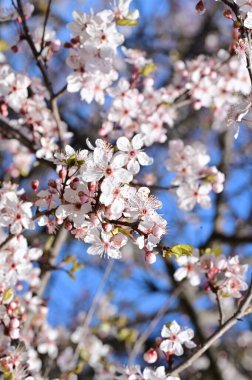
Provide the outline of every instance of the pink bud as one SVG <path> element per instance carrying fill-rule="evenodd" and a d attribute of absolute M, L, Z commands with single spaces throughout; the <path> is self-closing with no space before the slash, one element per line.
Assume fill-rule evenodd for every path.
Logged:
<path fill-rule="evenodd" d="M 64 224 L 64 228 L 69 231 L 73 228 L 73 226 L 71 222 L 69 222 L 71 221 L 67 219 Z"/>
<path fill-rule="evenodd" d="M 206 9 L 205 8 L 204 2 L 201 0 L 196 4 L 195 9 L 198 14 L 202 14 L 204 13 Z"/>
<path fill-rule="evenodd" d="M 70 186 L 72 190 L 76 190 L 79 184 L 79 179 L 77 178 L 75 178 L 71 181 Z"/>
<path fill-rule="evenodd" d="M 19 339 L 20 335 L 19 334 L 19 329 L 14 329 L 10 331 L 10 337 L 15 340 L 18 339 Z"/>
<path fill-rule="evenodd" d="M 72 48 L 72 44 L 68 42 L 65 42 L 63 46 L 65 47 L 63 48 Z"/>
<path fill-rule="evenodd" d="M 15 318 L 11 320 L 10 325 L 11 329 L 15 329 L 19 327 L 20 323 L 18 319 Z"/>
<path fill-rule="evenodd" d="M 96 182 L 92 182 L 88 184 L 89 191 L 95 191 L 96 187 Z"/>
<path fill-rule="evenodd" d="M 229 19 L 233 20 L 233 16 L 231 10 L 227 9 L 223 12 L 224 18 L 225 16 L 228 20 Z"/>
<path fill-rule="evenodd" d="M 55 180 L 51 179 L 48 181 L 48 186 L 52 187 L 53 188 L 57 188 L 57 184 Z"/>
<path fill-rule="evenodd" d="M 11 49 L 13 53 L 17 53 L 19 50 L 19 49 L 17 45 L 13 45 L 11 48 Z"/>
<path fill-rule="evenodd" d="M 7 104 L 3 102 L 1 105 L 0 113 L 4 116 L 7 117 L 8 115 L 8 108 Z"/>
<path fill-rule="evenodd" d="M 61 45 L 61 41 L 57 39 L 58 40 L 51 41 L 51 48 L 53 52 L 58 52 L 60 49 Z"/>
<path fill-rule="evenodd" d="M 12 301 L 9 306 L 10 311 L 11 310 L 15 310 L 16 309 L 18 305 L 17 306 L 17 302 L 13 301 Z"/>
<path fill-rule="evenodd" d="M 66 173 L 64 169 L 61 169 L 59 172 L 59 177 L 62 181 L 64 178 Z"/>
<path fill-rule="evenodd" d="M 35 193 L 38 191 L 39 184 L 39 180 L 34 180 L 31 182 L 31 186 Z"/>
<path fill-rule="evenodd" d="M 79 191 L 81 192 L 78 192 L 78 195 L 81 202 L 83 204 L 87 202 L 89 198 L 88 197 L 83 191 Z"/>
<path fill-rule="evenodd" d="M 199 110 L 202 106 L 202 104 L 200 100 L 196 100 L 198 101 L 194 102 L 193 107 L 195 110 Z"/>
<path fill-rule="evenodd" d="M 104 228 L 105 232 L 110 232 L 111 231 L 113 227 L 112 224 L 108 223 L 107 223 L 103 225 L 103 230 Z"/>
<path fill-rule="evenodd" d="M 152 364 L 156 362 L 158 357 L 157 352 L 154 348 L 150 348 L 143 356 L 144 359 L 147 363 Z"/>
<path fill-rule="evenodd" d="M 156 262 L 156 254 L 155 254 L 151 252 L 146 252 L 145 256 L 145 260 L 148 264 L 152 264 Z"/>

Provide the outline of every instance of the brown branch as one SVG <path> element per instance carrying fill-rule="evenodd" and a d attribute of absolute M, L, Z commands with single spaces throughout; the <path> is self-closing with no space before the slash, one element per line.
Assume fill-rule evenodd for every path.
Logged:
<path fill-rule="evenodd" d="M 169 375 L 175 376 L 179 375 L 183 371 L 188 368 L 199 358 L 219 339 L 239 321 L 246 313 L 251 303 L 252 299 L 252 279 L 246 296 L 243 301 L 238 308 L 234 315 L 227 320 L 215 333 L 211 335 L 201 347 L 199 347 L 197 351 L 183 363 L 175 368 Z"/>
<path fill-rule="evenodd" d="M 182 286 L 182 290 L 178 296 L 179 304 L 180 302 L 183 311 L 190 317 L 191 321 L 195 328 L 195 334 L 198 338 L 201 344 L 206 340 L 204 332 L 200 322 L 199 315 L 196 311 L 193 305 L 193 302 L 190 296 L 191 295 L 187 296 L 188 291 L 188 287 L 185 282 Z M 211 372 L 211 377 L 216 380 L 223 380 L 223 378 L 216 361 L 216 359 L 213 351 L 211 347 L 206 353 L 210 363 L 209 371 Z M 180 283 L 179 283 L 174 279 L 174 275 L 175 269 L 173 265 L 170 261 L 168 263 L 164 258 L 166 269 L 169 275 L 171 281 L 174 287 L 178 287 Z"/>
<path fill-rule="evenodd" d="M 57 209 L 55 208 L 48 211 L 49 210 L 41 211 L 37 212 L 32 218 L 33 221 L 37 219 L 41 216 L 46 215 L 48 215 L 52 213 Z M 0 245 L 0 250 L 4 248 L 15 236 L 17 236 L 19 235 L 9 234 L 6 238 Z"/>
<path fill-rule="evenodd" d="M 53 96 L 53 90 L 51 81 L 49 79 L 45 65 L 43 63 L 41 54 L 37 50 L 31 35 L 28 27 L 23 9 L 22 2 L 21 0 L 17 0 L 17 5 L 19 6 L 15 9 L 17 9 L 19 14 L 22 21 L 23 33 L 22 38 L 27 41 L 28 44 L 35 59 L 37 65 L 42 75 L 45 84 L 50 94 L 50 96 Z"/>
<path fill-rule="evenodd" d="M 58 254 L 67 237 L 68 232 L 63 226 L 57 234 L 52 244 L 52 247 L 46 252 L 48 264 L 53 267 Z M 42 273 L 40 286 L 37 293 L 40 296 L 42 296 L 50 279 L 51 273 L 50 271 L 44 271 L 46 272 Z"/>
<path fill-rule="evenodd" d="M 6 136 L 6 138 L 12 138 L 17 140 L 18 141 L 27 148 L 28 148 L 31 153 L 35 154 L 37 149 L 36 148 L 31 140 L 27 137 L 19 130 L 15 128 L 10 124 L 8 119 L 1 115 L 0 116 L 0 129 L 3 136 Z M 37 161 L 50 167 L 51 168 L 55 169 L 56 165 L 52 162 L 48 160 L 41 158 L 36 158 Z"/>
<path fill-rule="evenodd" d="M 43 26 L 43 30 L 41 44 L 40 54 L 41 54 L 44 48 L 45 36 L 46 28 L 49 17 L 51 6 L 52 0 L 48 0 L 48 3 L 46 12 Z"/>
<path fill-rule="evenodd" d="M 17 0 L 18 7 L 16 7 L 22 21 L 23 31 L 22 38 L 27 41 L 35 60 L 38 67 L 42 75 L 45 84 L 48 91 L 50 95 L 50 107 L 52 111 L 57 125 L 59 142 L 59 146 L 61 147 L 63 146 L 62 123 L 59 112 L 57 103 L 52 84 L 49 78 L 47 71 L 46 66 L 43 62 L 43 57 L 41 56 L 41 52 L 38 52 L 35 45 L 33 40 L 28 26 L 26 20 L 23 9 L 22 2 L 21 0 Z M 48 5 L 48 16 L 49 18 L 50 7 Z"/>

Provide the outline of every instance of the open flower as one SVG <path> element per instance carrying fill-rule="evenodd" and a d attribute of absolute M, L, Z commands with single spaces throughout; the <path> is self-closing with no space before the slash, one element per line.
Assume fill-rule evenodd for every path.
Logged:
<path fill-rule="evenodd" d="M 127 169 L 133 174 L 137 174 L 140 169 L 140 165 L 147 166 L 145 165 L 150 165 L 153 163 L 153 159 L 146 154 L 146 153 L 140 150 L 144 144 L 144 140 L 142 134 L 138 134 L 133 137 L 131 143 L 128 138 L 124 137 L 120 137 L 117 141 L 117 147 L 120 152 L 116 155 L 122 157 L 129 162 L 127 164 Z"/>
<path fill-rule="evenodd" d="M 183 328 L 183 330 L 175 320 L 169 326 L 165 325 L 163 327 L 161 333 L 162 338 L 166 338 L 160 343 L 160 349 L 166 353 L 170 355 L 174 355 L 179 356 L 183 355 L 184 352 L 183 345 L 190 349 L 196 347 L 196 344 L 192 340 L 194 333 L 192 329 L 188 328 Z"/>

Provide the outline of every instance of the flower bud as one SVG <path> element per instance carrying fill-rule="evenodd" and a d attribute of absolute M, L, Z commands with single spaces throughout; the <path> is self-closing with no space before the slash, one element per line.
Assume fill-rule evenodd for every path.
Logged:
<path fill-rule="evenodd" d="M 72 44 L 68 42 L 65 42 L 63 46 L 65 47 L 63 48 L 69 48 L 67 49 L 72 48 Z"/>
<path fill-rule="evenodd" d="M 146 362 L 150 364 L 152 364 L 156 362 L 158 357 L 157 352 L 154 348 L 150 348 L 149 350 L 144 353 L 143 357 Z"/>
<path fill-rule="evenodd" d="M 56 189 L 57 188 L 57 184 L 55 180 L 51 179 L 48 181 L 48 186 Z"/>
<path fill-rule="evenodd" d="M 96 187 L 96 182 L 92 182 L 88 183 L 89 192 L 90 191 L 95 191 Z"/>
<path fill-rule="evenodd" d="M 13 45 L 11 48 L 11 49 L 13 53 L 17 53 L 19 50 L 19 49 L 17 45 Z"/>
<path fill-rule="evenodd" d="M 34 192 L 36 193 L 38 190 L 39 184 L 39 180 L 34 180 L 31 182 L 31 186 Z"/>
<path fill-rule="evenodd" d="M 79 184 L 79 179 L 77 178 L 75 178 L 71 181 L 70 186 L 72 190 L 76 190 Z"/>
<path fill-rule="evenodd" d="M 227 9 L 223 12 L 224 17 L 226 17 L 228 19 L 233 20 L 233 16 L 231 10 Z"/>
<path fill-rule="evenodd" d="M 148 264 L 152 264 L 156 262 L 156 254 L 155 254 L 151 252 L 146 252 L 145 256 L 145 260 Z"/>
<path fill-rule="evenodd" d="M 202 14 L 204 13 L 206 9 L 205 8 L 204 2 L 201 0 L 196 4 L 195 9 L 198 14 Z"/>
<path fill-rule="evenodd" d="M 64 228 L 69 231 L 73 228 L 73 226 L 71 222 L 69 222 L 71 221 L 67 219 L 64 224 Z"/>
<path fill-rule="evenodd" d="M 62 180 L 65 178 L 66 172 L 64 169 L 60 169 L 59 172 L 59 178 Z"/>

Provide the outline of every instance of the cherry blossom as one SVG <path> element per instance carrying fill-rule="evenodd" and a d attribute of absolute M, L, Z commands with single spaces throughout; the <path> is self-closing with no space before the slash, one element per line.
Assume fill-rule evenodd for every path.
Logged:
<path fill-rule="evenodd" d="M 196 204 L 200 204 L 203 208 L 209 208 L 211 205 L 211 199 L 209 194 L 212 190 L 217 193 L 223 191 L 223 185 L 225 178 L 224 174 L 219 171 L 215 166 L 210 167 L 206 166 L 210 160 L 210 156 L 207 155 L 205 147 L 201 143 L 196 143 L 193 145 L 186 145 L 180 140 L 173 140 L 169 142 L 169 152 L 170 158 L 167 163 L 167 170 L 175 171 L 176 176 L 171 182 L 177 187 L 176 192 L 178 199 L 179 206 L 186 211 L 192 210 Z"/>
<path fill-rule="evenodd" d="M 153 163 L 153 159 L 150 158 L 146 153 L 141 151 L 140 149 L 141 149 L 144 143 L 142 135 L 138 134 L 133 137 L 132 142 L 131 142 L 125 137 L 120 137 L 117 141 L 117 146 L 120 151 L 122 151 L 118 154 L 122 159 L 122 157 L 128 160 L 127 167 L 128 170 L 134 174 L 138 173 L 140 170 L 140 165 L 149 165 Z"/>
<path fill-rule="evenodd" d="M 160 366 L 155 370 L 153 370 L 149 368 L 145 368 L 143 372 L 143 379 L 146 380 L 180 380 L 179 377 L 170 376 L 166 374 L 164 366 Z"/>
<path fill-rule="evenodd" d="M 240 164 L 237 153 L 241 148 L 250 153 L 250 143 L 238 140 L 228 168 L 225 154 L 231 127 L 237 139 L 241 121 L 246 122 L 251 106 L 251 59 L 250 30 L 252 26 L 252 1 L 225 2 L 224 15 L 232 30 L 229 49 L 221 49 L 218 42 L 210 49 L 220 27 L 217 19 L 214 34 L 205 35 L 205 53 L 197 56 L 192 49 L 178 60 L 174 51 L 180 51 L 180 34 L 173 27 L 178 23 L 177 11 L 169 10 L 176 23 L 169 17 L 172 33 L 178 40 L 163 47 L 167 33 L 157 21 L 154 31 L 163 36 L 161 50 L 169 49 L 169 75 L 164 75 L 165 65 L 160 66 L 161 58 L 150 50 L 134 49 L 133 40 L 126 41 L 130 28 L 123 34 L 123 26 L 132 27 L 141 22 L 139 11 L 131 7 L 132 0 L 115 0 L 106 9 L 84 13 L 80 10 L 73 10 L 71 23 L 67 25 L 72 36 L 63 44 L 59 37 L 66 34 L 58 27 L 63 21 L 50 2 L 46 6 L 17 1 L 9 8 L 0 8 L 0 21 L 6 24 L 0 51 L 0 144 L 3 171 L 0 194 L 0 377 L 9 380 L 51 380 L 48 378 L 77 380 L 78 376 L 90 376 L 96 380 L 180 380 L 180 373 L 190 365 L 193 372 L 203 366 L 193 359 L 205 353 L 208 344 L 222 336 L 226 330 L 250 312 L 251 291 L 247 281 L 248 266 L 235 251 L 235 247 L 249 240 L 248 231 L 240 234 L 243 224 L 237 218 L 237 235 L 232 246 L 227 242 L 225 213 L 230 205 L 226 199 L 232 186 L 229 168 Z M 208 295 L 212 315 L 216 316 L 212 303 L 218 304 L 219 328 L 217 319 L 203 325 L 192 319 L 196 331 L 202 330 L 201 345 L 187 358 L 179 359 L 184 353 L 184 348 L 195 349 L 193 329 L 180 326 L 175 320 L 163 326 L 161 333 L 150 348 L 148 339 L 158 321 L 171 310 L 161 304 L 151 321 L 151 313 L 139 312 L 141 305 L 128 309 L 127 298 L 117 301 L 114 291 L 108 294 L 105 282 L 111 270 L 119 288 L 125 274 L 132 279 L 151 272 L 154 282 L 149 284 L 156 291 L 163 283 L 163 268 L 173 277 L 165 281 L 165 290 L 172 299 L 177 297 L 174 308 L 185 301 L 194 314 L 194 302 L 186 292 L 186 283 L 194 286 L 195 304 Z M 92 301 L 88 294 L 77 300 L 74 318 L 63 326 L 50 325 L 50 296 L 47 285 L 52 271 L 72 279 L 83 264 L 105 266 L 110 260 Z M 212 200 L 216 200 L 213 230 L 208 238 L 209 248 L 193 248 L 185 244 L 174 245 L 173 220 L 192 229 L 201 216 L 196 213 L 184 214 L 182 219 L 170 206 L 168 191 L 177 196 L 179 207 L 185 211 L 193 211 L 196 205 L 210 209 Z M 64 252 L 66 238 L 68 243 L 83 246 L 90 257 L 79 257 L 73 252 Z M 99 106 L 85 106 L 85 122 L 72 94 L 79 92 L 81 100 L 89 104 L 95 101 Z M 143 367 L 131 365 L 142 357 L 149 365 L 156 363 L 161 354 L 163 366 Z M 156 158 L 168 139 L 167 158 L 160 164 Z M 213 197 L 212 192 L 219 194 L 224 190 L 226 174 L 229 181 L 225 197 Z M 126 351 L 129 355 L 129 366 L 122 368 L 120 361 Z M 82 137 L 86 132 L 91 138 L 80 140 L 76 133 L 75 117 Z M 195 35 L 194 22 L 184 28 L 190 37 Z M 211 148 L 213 139 L 219 140 L 218 152 Z M 198 115 L 187 129 L 190 113 Z M 224 298 L 228 311 L 237 306 L 236 311 L 226 316 Z M 147 331 L 138 329 L 139 322 L 147 325 Z M 111 260 L 122 260 L 112 270 Z M 203 127 L 196 135 L 195 121 Z M 195 8 L 205 10 L 203 2 L 199 2 Z M 184 280 L 182 288 L 178 285 L 178 294 L 174 284 Z M 142 168 L 156 163 L 152 171 Z M 13 65 L 13 54 L 21 60 Z M 168 262 L 174 254 L 174 268 Z M 60 65 L 59 74 L 54 67 L 54 62 Z M 217 167 L 210 163 L 219 159 Z M 147 350 L 143 355 L 145 341 Z M 181 7 L 182 14 L 187 7 Z"/>
<path fill-rule="evenodd" d="M 0 203 L 0 207 L 1 219 L 0 225 L 6 227 L 10 227 L 10 232 L 15 235 L 19 235 L 24 228 L 29 229 L 34 229 L 34 223 L 32 219 L 32 210 L 31 212 L 32 202 L 23 202 L 19 200 L 17 194 L 12 191 L 3 191 L 1 195 Z"/>
<path fill-rule="evenodd" d="M 197 265 L 199 261 L 199 257 L 195 256 L 182 256 L 177 259 L 177 263 L 179 264 L 180 268 L 178 268 L 174 274 L 174 279 L 175 277 L 176 281 L 180 281 L 186 278 L 189 280 L 190 284 L 194 286 L 198 286 L 200 284 L 199 267 L 198 265 Z"/>
<path fill-rule="evenodd" d="M 189 328 L 181 328 L 175 320 L 171 324 L 163 326 L 161 333 L 162 338 L 164 338 L 160 344 L 160 349 L 166 353 L 170 355 L 174 355 L 179 356 L 183 355 L 184 352 L 183 345 L 190 349 L 195 348 L 196 344 L 192 340 L 194 336 L 193 330 Z"/>

